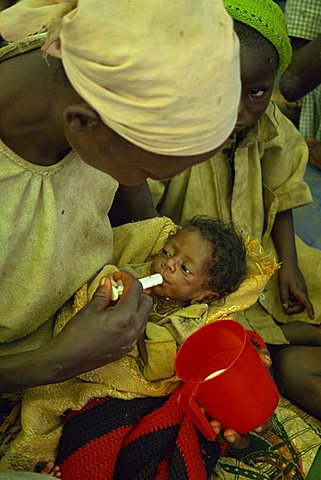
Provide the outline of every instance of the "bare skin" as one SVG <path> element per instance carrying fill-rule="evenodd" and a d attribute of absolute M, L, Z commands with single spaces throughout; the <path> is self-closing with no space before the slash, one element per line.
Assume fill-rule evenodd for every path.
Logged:
<path fill-rule="evenodd" d="M 40 472 L 39 473 L 45 474 L 55 478 L 61 479 L 62 478 L 61 476 L 60 467 L 52 462 L 51 461 L 47 461 L 43 466 Z"/>
<path fill-rule="evenodd" d="M 321 60 L 320 56 L 321 40 L 321 35 L 317 35 L 312 41 L 303 38 L 291 37 L 291 42 L 293 49 L 293 54 L 291 62 L 283 74 L 280 80 L 280 91 L 287 100 L 292 101 L 298 100 L 311 91 L 321 83 Z"/>
<path fill-rule="evenodd" d="M 287 100 L 294 101 L 298 100 L 318 86 L 321 82 L 321 60 L 320 56 L 321 40 L 321 35 L 317 35 L 312 41 L 306 39 L 293 37 L 291 39 L 293 50 L 293 56 L 290 64 L 283 74 L 280 80 L 280 91 Z M 320 142 L 313 138 L 308 138 L 307 141 L 309 148 L 309 162 L 316 167 L 321 169 L 321 147 Z"/>
<path fill-rule="evenodd" d="M 311 138 L 306 140 L 308 141 L 307 142 L 309 150 L 309 162 L 314 166 L 320 169 L 321 169 L 321 143 L 315 139 Z"/>

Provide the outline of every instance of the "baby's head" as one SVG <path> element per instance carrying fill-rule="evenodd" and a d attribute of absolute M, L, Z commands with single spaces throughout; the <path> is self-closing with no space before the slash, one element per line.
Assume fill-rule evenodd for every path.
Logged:
<path fill-rule="evenodd" d="M 181 304 L 208 303 L 213 300 L 221 298 L 238 288 L 246 272 L 246 251 L 242 237 L 231 222 L 225 223 L 207 216 L 196 216 L 181 227 L 176 234 L 171 236 L 153 260 L 151 269 L 151 273 L 160 273 L 165 280 L 162 284 L 153 288 L 153 294 L 175 301 Z"/>
<path fill-rule="evenodd" d="M 242 92 L 235 132 L 237 133 L 252 125 L 259 119 L 266 109 L 270 100 L 276 75 L 282 73 L 291 60 L 291 45 L 287 33 L 286 23 L 282 10 L 273 0 L 224 0 L 224 6 L 234 20 L 234 28 L 240 40 Z"/>

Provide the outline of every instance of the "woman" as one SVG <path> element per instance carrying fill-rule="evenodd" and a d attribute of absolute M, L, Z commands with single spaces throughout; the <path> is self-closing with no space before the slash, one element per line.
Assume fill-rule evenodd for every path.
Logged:
<path fill-rule="evenodd" d="M 55 312 L 84 282 L 88 276 L 110 261 L 112 254 L 112 231 L 107 217 L 118 183 L 137 185 L 147 178 L 167 178 L 213 154 L 233 130 L 240 91 L 238 45 L 230 20 L 220 1 L 191 1 L 161 3 L 155 0 L 144 2 L 143 10 L 140 2 L 70 0 L 54 2 L 23 0 L 0 14 L 0 33 L 9 42 L 48 27 L 49 31 L 43 51 L 38 50 L 43 39 L 31 36 L 18 45 L 10 44 L 1 51 L 0 135 L 1 175 L 1 203 L 4 213 L 1 228 L 2 243 L 1 268 L 3 280 L 1 310 L 1 391 L 6 392 L 41 384 L 58 382 L 117 359 L 132 349 L 144 329 L 150 306 L 139 285 L 131 276 L 123 274 L 125 290 L 118 307 L 103 309 L 99 292 L 93 301 L 75 317 L 62 334 L 52 340 L 51 318 Z M 218 45 L 214 57 L 207 59 L 206 46 Z M 74 266 L 73 257 L 83 257 L 80 268 Z"/>

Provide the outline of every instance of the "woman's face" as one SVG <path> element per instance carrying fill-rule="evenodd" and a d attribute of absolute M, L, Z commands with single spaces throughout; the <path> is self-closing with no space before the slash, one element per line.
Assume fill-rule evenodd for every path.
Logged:
<path fill-rule="evenodd" d="M 69 143 L 79 154 L 86 163 L 110 175 L 121 184 L 126 185 L 137 185 L 143 182 L 147 178 L 151 178 L 157 180 L 161 180 L 170 178 L 193 165 L 201 162 L 209 158 L 218 151 L 221 146 L 209 152 L 203 154 L 186 157 L 178 156 L 165 156 L 146 151 L 128 142 L 113 132 L 105 125 L 100 121 L 94 120 L 94 127 L 73 129 L 65 121 L 65 135 Z"/>

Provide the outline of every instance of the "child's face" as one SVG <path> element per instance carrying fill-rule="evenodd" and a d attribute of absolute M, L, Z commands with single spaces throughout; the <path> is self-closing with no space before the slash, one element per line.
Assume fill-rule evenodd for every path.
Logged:
<path fill-rule="evenodd" d="M 244 129 L 254 124 L 266 110 L 270 100 L 273 88 L 276 72 L 275 67 L 269 63 L 269 59 L 255 54 L 255 49 L 244 47 L 241 51 L 241 71 L 242 91 L 241 98 L 236 126 L 233 132 L 238 133 Z"/>
<path fill-rule="evenodd" d="M 152 264 L 151 273 L 159 273 L 164 277 L 164 282 L 160 285 L 153 288 L 153 292 L 159 296 L 175 300 L 179 303 L 195 303 L 208 302 L 217 297 L 217 295 L 206 287 L 209 277 L 209 264 L 212 252 L 212 245 L 208 240 L 204 239 L 198 230 L 187 230 L 183 229 L 170 239 L 166 243 L 156 256 Z"/>

